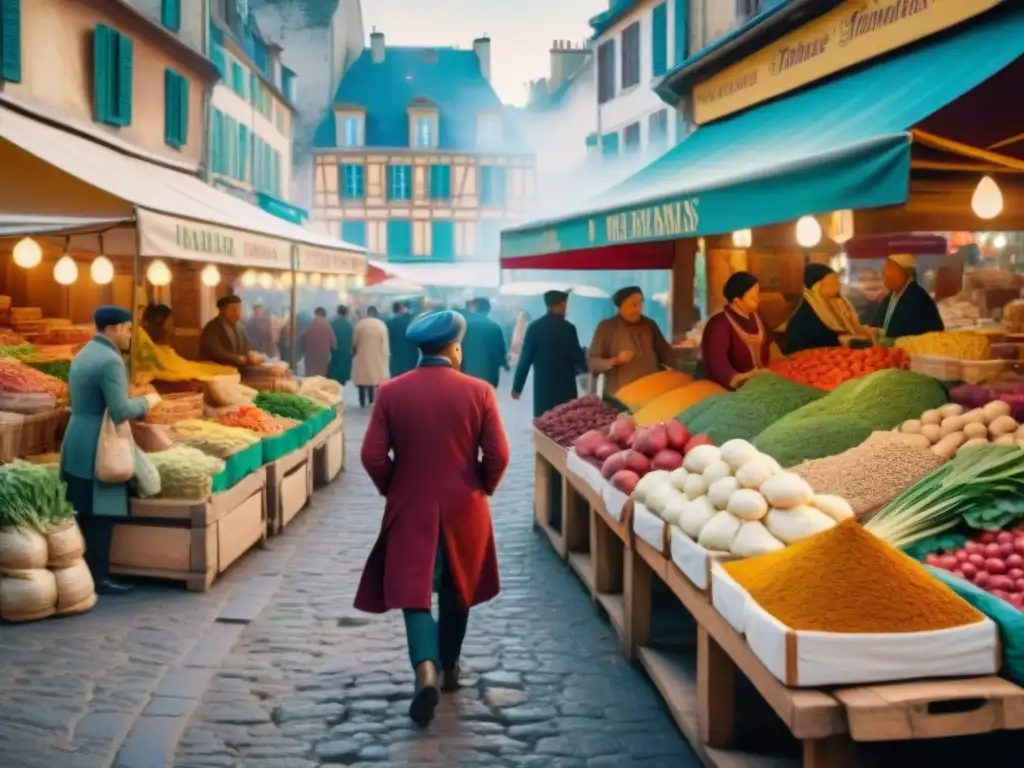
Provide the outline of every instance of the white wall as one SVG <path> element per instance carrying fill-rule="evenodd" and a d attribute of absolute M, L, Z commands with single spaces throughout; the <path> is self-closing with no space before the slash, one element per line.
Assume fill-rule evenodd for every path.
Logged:
<path fill-rule="evenodd" d="M 186 0 L 180 4 L 181 12 L 181 27 L 175 34 L 183 41 L 199 52 L 204 50 L 204 42 L 206 22 L 208 14 L 207 7 L 207 0 Z M 128 0 L 129 4 L 159 23 L 161 22 L 162 0 Z"/>

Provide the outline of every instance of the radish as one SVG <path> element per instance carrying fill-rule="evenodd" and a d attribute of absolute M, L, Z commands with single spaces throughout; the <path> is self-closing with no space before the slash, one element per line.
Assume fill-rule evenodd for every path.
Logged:
<path fill-rule="evenodd" d="M 672 419 L 664 423 L 669 448 L 678 452 L 683 452 L 690 437 L 689 430 L 679 421 Z"/>
<path fill-rule="evenodd" d="M 1007 569 L 1003 561 L 996 558 L 989 557 L 985 563 L 985 570 L 992 575 L 996 575 L 1005 574 Z"/>
<path fill-rule="evenodd" d="M 957 567 L 958 563 L 954 555 L 943 555 L 940 559 L 940 567 L 947 570 L 951 570 Z"/>
<path fill-rule="evenodd" d="M 1010 595 L 1009 600 L 1010 603 L 1019 610 L 1024 610 L 1024 595 L 1018 593 Z"/>
<path fill-rule="evenodd" d="M 1002 556 L 1002 551 L 1001 546 L 997 543 L 992 542 L 985 545 L 985 552 L 986 556 L 990 558 Z"/>
<path fill-rule="evenodd" d="M 978 542 L 985 544 L 992 543 L 996 541 L 996 534 L 992 532 L 984 532 L 978 536 Z"/>
<path fill-rule="evenodd" d="M 713 445 L 713 441 L 706 435 L 698 435 L 690 437 L 684 448 L 684 454 L 690 452 L 694 448 L 701 445 Z"/>
<path fill-rule="evenodd" d="M 981 567 L 984 566 L 985 558 L 983 554 L 976 553 L 968 554 L 968 562 L 969 562 L 977 567 Z"/>
<path fill-rule="evenodd" d="M 1010 568 L 1024 568 L 1024 557 L 1017 553 L 1012 553 L 1005 557 L 1006 565 Z"/>
<path fill-rule="evenodd" d="M 651 463 L 653 468 L 670 471 L 681 467 L 683 462 L 683 455 L 673 450 L 666 450 L 658 451 L 654 456 Z"/>
<path fill-rule="evenodd" d="M 619 447 L 615 443 L 609 442 L 604 442 L 593 451 L 593 458 L 603 462 L 610 457 L 620 451 Z"/>
<path fill-rule="evenodd" d="M 954 555 L 959 562 L 966 562 L 968 558 L 968 554 L 965 550 L 962 549 L 955 551 Z"/>
<path fill-rule="evenodd" d="M 583 458 L 593 456 L 596 449 L 607 442 L 605 436 L 600 432 L 596 430 L 590 430 L 582 435 L 574 441 L 574 446 L 578 455 Z"/>
<path fill-rule="evenodd" d="M 619 416 L 612 424 L 609 430 L 609 437 L 614 441 L 621 446 L 625 446 L 632 437 L 636 429 L 633 419 L 629 416 Z"/>
<path fill-rule="evenodd" d="M 646 474 L 651 468 L 650 460 L 642 453 L 636 450 L 629 450 L 624 452 L 625 456 L 625 465 L 622 469 L 627 469 L 634 472 L 639 475 Z"/>
<path fill-rule="evenodd" d="M 1015 580 L 1024 578 L 1024 569 L 1017 567 L 1019 568 L 1010 568 L 1007 572 L 1007 574 L 1010 578 Z"/>
<path fill-rule="evenodd" d="M 974 584 L 980 588 L 986 588 L 989 581 L 990 577 L 988 573 L 984 571 L 979 571 L 974 579 Z"/>
<path fill-rule="evenodd" d="M 964 577 L 968 579 L 973 579 L 977 575 L 978 571 L 976 566 L 968 562 L 963 562 L 960 569 Z"/>
<path fill-rule="evenodd" d="M 666 431 L 664 427 L 660 425 L 656 425 L 648 428 L 637 430 L 634 441 L 633 448 L 647 456 L 651 457 L 668 448 L 668 439 Z"/>
<path fill-rule="evenodd" d="M 996 534 L 996 541 L 999 543 L 1012 542 L 1014 538 L 1012 533 L 1006 531 L 1002 531 Z"/>
<path fill-rule="evenodd" d="M 627 451 L 620 451 L 612 455 L 605 460 L 601 468 L 601 472 L 603 477 L 610 480 L 613 475 L 619 471 L 626 468 L 626 457 Z"/>
<path fill-rule="evenodd" d="M 932 553 L 927 555 L 924 562 L 928 565 L 937 567 L 940 566 L 940 558 L 936 553 Z"/>

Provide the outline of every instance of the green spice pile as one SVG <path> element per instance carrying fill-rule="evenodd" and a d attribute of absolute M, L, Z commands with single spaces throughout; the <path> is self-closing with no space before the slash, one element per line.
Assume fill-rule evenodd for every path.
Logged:
<path fill-rule="evenodd" d="M 932 377 L 909 371 L 886 369 L 842 384 L 833 391 L 783 417 L 760 433 L 754 441 L 755 447 L 774 458 L 786 468 L 804 461 L 836 455 L 862 443 L 875 431 L 889 430 L 927 410 L 939 407 L 947 402 L 946 393 Z"/>
<path fill-rule="evenodd" d="M 198 449 L 183 445 L 176 445 L 168 450 L 147 454 L 159 473 L 161 481 L 161 491 L 159 498 L 189 500 L 205 500 L 212 491 L 213 477 L 225 470 L 225 462 Z"/>
<path fill-rule="evenodd" d="M 309 398 L 301 395 L 279 392 L 260 392 L 254 400 L 253 405 L 275 416 L 294 419 L 300 421 L 305 421 L 326 410 Z"/>
<path fill-rule="evenodd" d="M 33 345 L 26 343 L 21 344 L 7 345 L 0 345 L 0 357 L 7 357 L 19 359 L 23 357 L 38 354 L 38 350 Z"/>
<path fill-rule="evenodd" d="M 0 466 L 0 528 L 28 528 L 43 532 L 55 525 L 72 518 L 74 512 L 66 497 L 66 487 L 56 470 L 18 460 L 12 463 Z"/>
<path fill-rule="evenodd" d="M 69 379 L 70 361 L 33 362 L 30 360 L 25 363 L 34 369 L 67 383 Z"/>
<path fill-rule="evenodd" d="M 693 434 L 707 434 L 717 446 L 734 439 L 751 440 L 781 418 L 824 396 L 825 392 L 790 380 L 773 373 L 764 373 L 753 378 L 737 391 L 710 397 L 684 412 L 681 419 Z"/>

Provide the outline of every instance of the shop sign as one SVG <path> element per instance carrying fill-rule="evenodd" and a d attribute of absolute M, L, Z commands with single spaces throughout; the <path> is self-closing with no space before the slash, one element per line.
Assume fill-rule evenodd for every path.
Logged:
<path fill-rule="evenodd" d="M 653 205 L 611 214 L 606 216 L 604 229 L 607 243 L 614 244 L 692 235 L 696 233 L 699 225 L 699 215 L 698 210 L 699 198 L 688 199 Z"/>
<path fill-rule="evenodd" d="M 298 257 L 298 270 L 308 272 L 318 272 L 330 274 L 364 275 L 366 268 L 366 260 L 361 256 L 350 252 L 319 249 L 300 245 Z"/>
<path fill-rule="evenodd" d="M 695 86 L 693 90 L 694 119 L 697 124 L 704 124 L 792 91 L 823 78 L 910 44 L 966 21 L 999 5 L 1003 0 L 845 0 L 841 5 L 756 53 Z"/>

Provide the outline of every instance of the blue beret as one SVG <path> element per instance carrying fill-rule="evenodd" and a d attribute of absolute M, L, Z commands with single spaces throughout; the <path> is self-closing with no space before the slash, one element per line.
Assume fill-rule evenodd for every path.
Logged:
<path fill-rule="evenodd" d="M 94 310 L 93 316 L 94 322 L 97 327 L 103 327 L 125 323 L 133 321 L 133 315 L 129 310 L 115 306 L 102 306 Z"/>
<path fill-rule="evenodd" d="M 445 310 L 420 317 L 409 325 L 406 333 L 408 340 L 425 352 L 438 352 L 452 342 L 461 339 L 466 329 L 466 319 L 460 314 L 451 310 Z"/>

